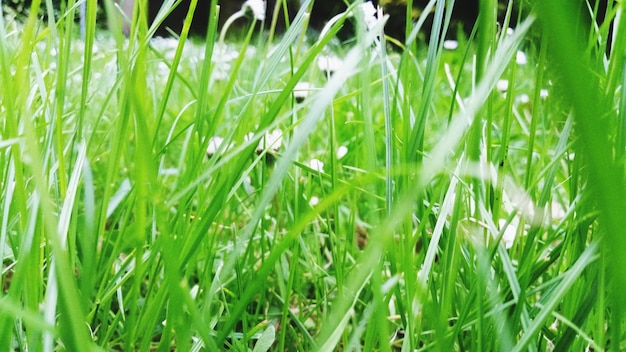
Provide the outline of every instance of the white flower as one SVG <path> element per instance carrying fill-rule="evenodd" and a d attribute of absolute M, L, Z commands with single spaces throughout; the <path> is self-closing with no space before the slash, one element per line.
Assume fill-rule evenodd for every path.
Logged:
<path fill-rule="evenodd" d="M 541 89 L 540 92 L 540 96 L 542 99 L 546 99 L 548 97 L 549 93 L 547 89 Z"/>
<path fill-rule="evenodd" d="M 195 284 L 190 290 L 190 297 L 194 300 L 196 299 L 200 289 L 199 286 L 200 285 Z"/>
<path fill-rule="evenodd" d="M 210 158 L 216 154 L 219 150 L 221 146 L 224 142 L 224 139 L 218 136 L 213 136 L 209 141 L 209 143 L 206 152 L 207 156 Z M 231 148 L 233 146 L 231 142 L 226 148 L 227 149 Z"/>
<path fill-rule="evenodd" d="M 294 88 L 293 93 L 296 100 L 299 103 L 305 100 L 308 96 L 313 87 L 311 83 L 305 82 L 298 82 Z"/>
<path fill-rule="evenodd" d="M 458 47 L 458 41 L 454 40 L 445 40 L 443 43 L 443 48 L 447 50 L 456 50 Z"/>
<path fill-rule="evenodd" d="M 320 172 L 324 172 L 324 162 L 314 158 L 315 159 L 311 159 L 308 163 L 308 167 L 315 171 Z"/>
<path fill-rule="evenodd" d="M 312 207 L 313 207 L 319 204 L 320 200 L 319 197 L 315 196 L 312 196 L 309 201 L 309 205 Z"/>
<path fill-rule="evenodd" d="M 253 13 L 255 19 L 261 21 L 265 20 L 266 6 L 266 4 L 264 0 L 246 0 L 242 7 L 242 10 L 249 8 Z"/>
<path fill-rule="evenodd" d="M 524 52 L 522 51 L 517 51 L 516 58 L 516 63 L 519 65 L 526 65 L 528 61 L 527 62 L 527 58 Z"/>
<path fill-rule="evenodd" d="M 215 136 L 210 139 L 209 142 L 206 153 L 211 156 L 215 154 L 223 142 L 223 138 L 219 137 L 220 136 Z"/>
<path fill-rule="evenodd" d="M 517 234 L 517 228 L 519 225 L 519 221 L 516 216 L 512 221 L 504 230 L 502 239 L 507 249 L 511 248 L 514 242 L 515 238 Z M 506 220 L 500 218 L 499 223 L 499 227 L 501 228 L 506 225 Z"/>
<path fill-rule="evenodd" d="M 271 132 L 266 132 L 265 136 L 260 140 L 256 150 L 259 155 L 261 153 L 268 148 L 268 152 L 273 153 L 278 151 L 282 145 L 282 136 L 283 132 L 279 129 L 276 129 Z"/>
<path fill-rule="evenodd" d="M 348 148 L 345 146 L 343 145 L 339 147 L 336 153 L 336 155 L 337 159 L 342 159 L 348 152 Z"/>
<path fill-rule="evenodd" d="M 332 74 L 337 71 L 340 70 L 343 65 L 343 61 L 339 57 L 332 55 L 327 56 L 325 55 L 319 55 L 317 61 L 318 67 L 327 74 Z"/>
<path fill-rule="evenodd" d="M 518 96 L 516 100 L 517 102 L 522 104 L 526 104 L 530 102 L 530 97 L 526 94 L 522 94 Z"/>
<path fill-rule="evenodd" d="M 371 1 L 368 1 L 360 5 L 360 8 L 363 13 L 364 17 L 364 22 L 368 30 L 370 30 L 375 27 L 378 21 L 378 18 L 376 17 L 377 9 L 376 9 Z"/>
<path fill-rule="evenodd" d="M 496 89 L 501 92 L 506 92 L 508 89 L 509 82 L 506 80 L 500 79 L 502 80 L 498 80 L 496 84 Z"/>

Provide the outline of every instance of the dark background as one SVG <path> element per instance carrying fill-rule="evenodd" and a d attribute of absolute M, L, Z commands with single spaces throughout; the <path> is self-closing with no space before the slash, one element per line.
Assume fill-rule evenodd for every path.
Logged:
<path fill-rule="evenodd" d="M 469 36 L 478 15 L 478 0 L 456 0 L 453 12 L 453 19 L 448 35 L 453 37 L 462 32 Z M 374 0 L 375 3 L 379 3 L 391 17 L 386 26 L 386 34 L 403 41 L 406 21 L 406 0 Z M 320 30 L 329 19 L 348 8 L 343 0 L 315 0 L 311 14 L 310 27 L 314 30 Z M 169 36 L 173 33 L 180 33 L 184 19 L 188 11 L 189 1 L 185 0 L 171 14 L 157 31 L 156 36 Z M 210 0 L 199 0 L 195 13 L 190 32 L 191 36 L 203 36 L 206 32 L 208 24 Z M 4 0 L 3 5 L 5 14 L 13 15 L 19 18 L 25 16 L 30 8 L 31 0 Z M 232 14 L 240 9 L 245 0 L 219 0 L 221 8 L 220 19 L 220 25 Z M 530 11 L 530 0 L 517 0 L 511 23 L 514 27 L 520 10 L 523 16 Z M 154 19 L 164 0 L 149 0 L 149 22 Z M 353 36 L 353 24 L 348 20 L 339 36 L 342 40 Z M 590 23 L 590 18 L 586 9 L 585 0 L 568 0 L 580 2 L 582 24 Z M 291 18 L 295 15 L 300 5 L 300 0 L 287 0 L 288 12 Z M 413 17 L 418 16 L 429 0 L 414 0 Z M 267 13 L 265 26 L 269 27 L 276 0 L 267 0 Z M 590 0 L 598 3 L 599 23 L 603 20 L 608 0 Z M 277 27 L 279 32 L 285 29 L 284 13 L 280 12 L 278 19 Z M 508 1 L 500 0 L 498 17 L 502 20 Z M 53 0 L 60 14 L 63 10 L 66 2 L 62 0 Z M 99 12 L 99 23 L 105 24 L 104 11 L 100 7 Z M 45 1 L 42 0 L 42 8 L 40 16 L 45 20 Z M 235 25 L 247 25 L 250 21 L 238 20 Z M 430 28 L 428 21 L 423 28 Z M 422 37 L 427 38 L 429 33 L 424 33 Z"/>

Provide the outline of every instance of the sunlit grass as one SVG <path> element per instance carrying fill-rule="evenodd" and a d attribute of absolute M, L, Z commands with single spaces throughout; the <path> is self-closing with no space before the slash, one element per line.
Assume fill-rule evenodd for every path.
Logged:
<path fill-rule="evenodd" d="M 239 39 L 220 42 L 215 0 L 206 38 L 188 38 L 189 16 L 178 39 L 151 38 L 161 17 L 152 24 L 135 18 L 129 38 L 125 38 L 116 17 L 110 17 L 111 31 L 96 29 L 95 2 L 88 1 L 85 39 L 72 21 L 44 24 L 34 16 L 20 24 L 4 18 L 0 25 L 0 253 L 3 260 L 0 305 L 0 350 L 270 350 L 488 351 L 622 349 L 623 241 L 622 237 L 624 126 L 622 121 L 623 33 L 614 33 L 613 51 L 605 55 L 607 25 L 591 30 L 587 46 L 576 46 L 576 22 L 557 21 L 555 8 L 530 13 L 512 32 L 498 30 L 493 16 L 482 16 L 474 39 L 460 38 L 456 50 L 443 45 L 451 13 L 434 0 L 434 14 L 426 10 L 407 31 L 407 42 L 399 49 L 395 40 L 377 36 L 385 23 L 364 21 L 365 10 L 356 3 L 321 32 L 308 31 L 307 1 L 285 33 L 264 33 L 251 17 L 237 19 L 245 29 Z M 354 21 L 357 34 L 343 47 L 336 37 L 344 21 Z M 484 1 L 480 11 L 496 13 L 497 1 Z M 422 27 L 426 15 L 435 16 L 432 29 Z M 429 44 L 420 39 L 419 32 L 430 31 Z"/>

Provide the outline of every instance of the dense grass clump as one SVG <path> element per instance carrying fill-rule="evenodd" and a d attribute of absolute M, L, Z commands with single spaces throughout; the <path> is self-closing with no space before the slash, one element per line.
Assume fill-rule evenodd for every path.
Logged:
<path fill-rule="evenodd" d="M 444 40 L 452 15 L 444 0 L 432 0 L 416 22 L 407 22 L 404 43 L 381 35 L 386 17 L 357 1 L 319 32 L 307 31 L 309 1 L 280 36 L 252 19 L 238 41 L 226 40 L 218 28 L 217 2 L 213 0 L 206 38 L 188 38 L 194 2 L 178 39 L 152 38 L 173 3 L 168 2 L 152 24 L 137 16 L 126 39 L 116 16 L 109 16 L 111 32 L 96 30 L 95 1 L 87 1 L 86 33 L 83 40 L 74 21 L 40 22 L 34 14 L 21 24 L 2 16 L 0 27 L 0 251 L 2 262 L 0 304 L 0 350 L 290 351 L 611 350 L 623 350 L 625 228 L 623 64 L 626 40 L 619 23 L 620 2 L 601 15 L 616 24 L 608 52 L 609 24 L 585 27 L 567 1 L 535 3 L 514 30 L 504 31 L 514 13 L 510 7 L 502 27 L 496 24 L 497 1 L 481 1 L 478 30 L 454 44 Z M 353 23 L 357 33 L 344 46 L 336 35 L 347 20 Z M 419 32 L 430 31 L 429 42 L 417 40 Z M 33 13 L 39 13 L 40 2 L 33 1 Z M 431 15 L 432 29 L 422 26 Z"/>

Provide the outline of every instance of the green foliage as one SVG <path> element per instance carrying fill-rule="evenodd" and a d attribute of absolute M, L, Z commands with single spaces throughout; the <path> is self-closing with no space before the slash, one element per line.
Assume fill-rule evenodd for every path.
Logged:
<path fill-rule="evenodd" d="M 380 38 L 381 21 L 368 30 L 363 9 L 355 2 L 316 37 L 308 30 L 307 1 L 284 34 L 260 33 L 260 23 L 251 22 L 238 41 L 219 43 L 217 1 L 213 1 L 207 36 L 202 42 L 187 39 L 196 2 L 192 4 L 178 40 L 151 38 L 175 2 L 168 2 L 152 24 L 137 16 L 126 39 L 116 16 L 109 17 L 111 31 L 102 32 L 96 28 L 96 1 L 88 1 L 85 40 L 81 40 L 73 20 L 43 23 L 33 14 L 23 24 L 0 18 L 0 255 L 2 262 L 0 304 L 0 350 L 73 350 L 294 351 L 323 350 L 443 351 L 600 350 L 622 350 L 625 241 L 623 237 L 624 190 L 623 53 L 626 46 L 624 28 L 613 35 L 612 51 L 607 52 L 608 25 L 582 29 L 573 9 L 558 15 L 553 3 L 542 3 L 510 33 L 498 30 L 495 16 L 481 16 L 476 38 L 459 38 L 459 48 L 450 51 L 443 46 L 452 15 L 444 0 L 432 0 L 416 22 L 406 27 L 406 42 L 390 51 L 393 38 Z M 347 20 L 355 23 L 356 37 L 343 47 L 336 35 Z M 496 14 L 498 1 L 484 1 L 480 11 Z M 323 69 L 337 57 L 343 59 L 341 69 Z M 428 44 L 415 38 L 423 30 L 431 31 Z M 609 6 L 606 17 L 612 19 L 619 10 Z M 422 27 L 430 15 L 433 28 Z M 505 18 L 516 16 L 511 6 Z M 578 45 L 581 32 L 588 40 Z"/>

